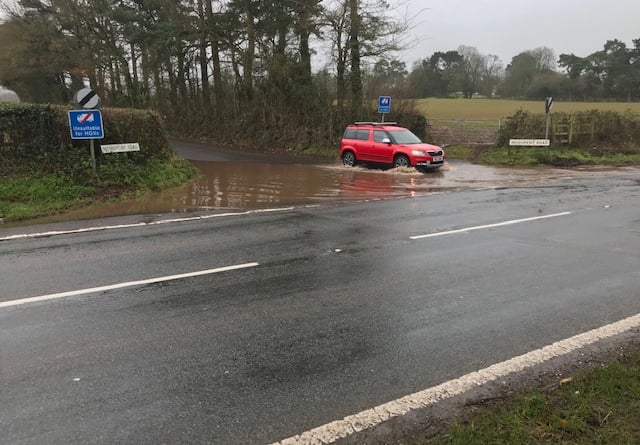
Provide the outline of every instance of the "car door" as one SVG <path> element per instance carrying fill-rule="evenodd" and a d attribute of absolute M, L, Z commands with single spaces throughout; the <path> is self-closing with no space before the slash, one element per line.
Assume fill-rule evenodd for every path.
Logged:
<path fill-rule="evenodd" d="M 374 129 L 373 132 L 372 155 L 375 159 L 371 159 L 377 162 L 386 163 L 392 163 L 393 159 L 393 148 L 392 144 L 388 142 L 383 142 L 390 139 L 385 130 L 379 129 Z"/>
<path fill-rule="evenodd" d="M 366 129 L 360 128 L 356 131 L 356 139 L 355 143 L 357 152 L 357 156 L 359 160 L 366 161 L 374 161 L 372 150 L 372 143 L 370 134 L 371 130 L 367 128 Z"/>

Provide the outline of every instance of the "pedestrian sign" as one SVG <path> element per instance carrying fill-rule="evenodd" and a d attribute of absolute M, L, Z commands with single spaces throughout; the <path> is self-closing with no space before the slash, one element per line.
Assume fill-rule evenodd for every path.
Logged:
<path fill-rule="evenodd" d="M 103 125 L 101 113 L 99 110 L 69 110 L 68 114 L 72 139 L 103 139 L 104 137 Z"/>
<path fill-rule="evenodd" d="M 389 96 L 380 96 L 378 102 L 378 113 L 390 113 L 391 109 L 391 97 Z"/>

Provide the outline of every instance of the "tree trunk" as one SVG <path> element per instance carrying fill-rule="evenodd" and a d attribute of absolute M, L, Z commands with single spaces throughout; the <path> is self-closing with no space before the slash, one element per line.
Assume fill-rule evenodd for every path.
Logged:
<path fill-rule="evenodd" d="M 203 4 L 203 0 L 198 0 L 197 5 L 199 17 L 200 35 L 199 47 L 200 71 L 202 82 L 202 101 L 205 109 L 208 110 L 210 104 L 208 64 L 207 48 L 208 46 L 208 35 L 204 10 Z M 207 3 L 211 4 L 211 0 L 207 0 Z"/>
<path fill-rule="evenodd" d="M 351 110 L 355 118 L 359 115 L 361 111 L 363 99 L 363 90 L 361 74 L 360 59 L 360 46 L 359 42 L 360 24 L 360 18 L 359 13 L 358 0 L 350 0 L 350 10 L 351 24 L 349 44 L 351 55 L 351 70 L 350 74 L 351 92 Z"/>
<path fill-rule="evenodd" d="M 299 42 L 300 72 L 301 76 L 299 80 L 304 86 L 311 85 L 312 80 L 311 65 L 311 55 L 309 46 L 309 42 L 311 31 L 311 22 L 309 14 L 304 4 L 300 8 L 297 22 Z"/>
<path fill-rule="evenodd" d="M 247 48 L 245 53 L 243 70 L 244 68 L 243 77 L 243 92 L 246 99 L 251 100 L 253 97 L 253 66 L 255 54 L 256 36 L 253 8 L 250 0 L 245 1 L 246 10 L 245 10 L 247 18 Z"/>
<path fill-rule="evenodd" d="M 219 43 L 216 41 L 212 41 L 212 56 L 213 70 L 214 92 L 216 105 L 215 109 L 217 110 L 221 107 L 223 100 L 223 93 L 222 74 L 220 57 L 219 50 Z"/>
<path fill-rule="evenodd" d="M 135 107 L 140 107 L 142 102 L 140 96 L 139 80 L 138 75 L 138 56 L 136 55 L 135 46 L 133 43 L 130 43 L 130 47 L 132 68 L 132 77 L 133 75 L 132 84 L 132 90 L 130 94 L 132 97 L 132 105 Z"/>

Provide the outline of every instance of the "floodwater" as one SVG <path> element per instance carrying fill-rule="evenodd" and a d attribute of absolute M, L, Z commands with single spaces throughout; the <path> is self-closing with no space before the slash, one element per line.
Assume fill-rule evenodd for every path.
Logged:
<path fill-rule="evenodd" d="M 411 169 L 372 169 L 364 167 L 344 167 L 338 161 L 323 164 L 291 161 L 273 158 L 272 161 L 245 159 L 241 161 L 215 156 L 216 161 L 191 160 L 201 173 L 201 177 L 187 186 L 164 192 L 147 194 L 139 198 L 102 204 L 28 222 L 32 224 L 127 215 L 144 215 L 225 210 L 242 210 L 392 198 L 422 196 L 441 191 L 469 189 L 548 185 L 590 174 L 584 171 L 546 168 L 526 169 L 496 168 L 455 161 L 445 164 L 441 169 L 424 173 Z"/>

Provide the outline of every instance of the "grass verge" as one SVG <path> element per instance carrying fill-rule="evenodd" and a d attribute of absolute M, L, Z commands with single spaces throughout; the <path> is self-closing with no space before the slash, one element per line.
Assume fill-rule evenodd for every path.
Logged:
<path fill-rule="evenodd" d="M 605 166 L 619 166 L 640 164 L 640 151 L 620 152 L 616 151 L 562 148 L 524 147 L 514 147 L 510 148 L 481 146 L 473 147 L 458 145 L 445 148 L 446 155 L 449 160 L 456 159 L 466 160 L 485 165 L 516 167 L 531 167 L 545 165 L 560 167 L 568 167 L 596 165 Z"/>
<path fill-rule="evenodd" d="M 594 165 L 617 166 L 635 164 L 640 163 L 640 153 L 606 152 L 575 149 L 553 148 L 534 148 L 512 147 L 511 149 L 505 148 L 493 148 L 485 150 L 480 154 L 480 159 L 483 164 L 511 166 L 524 166 L 547 165 L 562 167 L 568 167 L 584 165 Z"/>
<path fill-rule="evenodd" d="M 29 172 L 7 175 L 0 184 L 0 220 L 11 222 L 51 215 L 97 202 L 143 193 L 147 191 L 159 191 L 184 184 L 195 177 L 197 172 L 190 164 L 176 157 L 172 157 L 167 160 L 155 159 L 144 165 L 125 165 L 121 163 L 110 166 L 106 165 L 100 170 L 97 179 L 86 180 L 86 177 L 70 175 L 58 172 L 51 173 Z"/>
<path fill-rule="evenodd" d="M 489 403 L 465 422 L 456 424 L 448 431 L 424 442 L 424 445 L 524 444 L 608 444 L 615 445 L 640 443 L 640 348 L 636 347 L 622 355 L 614 362 L 603 368 L 588 371 L 547 390 L 534 390 L 508 401 L 502 400 Z"/>

